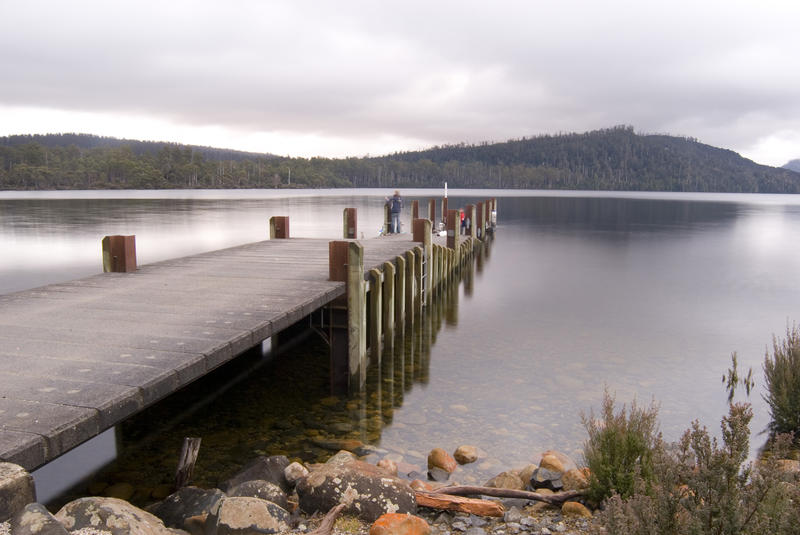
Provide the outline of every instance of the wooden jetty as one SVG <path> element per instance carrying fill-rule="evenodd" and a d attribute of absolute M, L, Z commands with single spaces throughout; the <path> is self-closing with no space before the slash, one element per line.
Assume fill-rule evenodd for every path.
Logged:
<path fill-rule="evenodd" d="M 440 284 L 447 281 L 471 255 L 479 238 L 490 231 L 489 215 L 496 205 L 493 199 L 465 209 L 474 224 L 466 236 L 459 233 L 460 210 L 447 210 L 447 237 L 434 236 L 432 219 L 413 219 L 413 233 L 359 241 L 289 238 L 289 218 L 273 217 L 270 221 L 270 240 L 137 267 L 133 237 L 113 236 L 103 239 L 104 274 L 0 296 L 0 460 L 34 470 L 163 398 L 300 321 L 313 321 L 331 345 L 331 387 L 335 392 L 363 388 L 369 355 L 380 357 L 381 343 L 391 343 L 395 329 L 414 318 Z M 355 236 L 355 214 L 344 210 L 343 237 Z"/>

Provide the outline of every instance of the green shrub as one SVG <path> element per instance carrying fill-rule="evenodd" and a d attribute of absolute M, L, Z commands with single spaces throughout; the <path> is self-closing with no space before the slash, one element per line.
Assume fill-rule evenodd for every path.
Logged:
<path fill-rule="evenodd" d="M 773 354 L 766 353 L 763 367 L 767 393 L 763 396 L 770 408 L 771 420 L 769 427 L 772 434 L 785 433 L 794 433 L 795 437 L 800 437 L 800 331 L 795 323 L 791 329 L 787 326 L 786 339 L 780 340 L 773 336 Z"/>
<path fill-rule="evenodd" d="M 604 395 L 601 418 L 597 420 L 593 412 L 587 417 L 582 413 L 581 418 L 589 436 L 584 445 L 583 455 L 585 464 L 590 468 L 588 499 L 597 504 L 616 493 L 625 498 L 633 494 L 638 480 L 647 485 L 652 481 L 654 456 L 662 448 L 662 441 L 657 429 L 657 420 L 658 408 L 653 402 L 649 407 L 639 408 L 634 399 L 628 411 L 624 405 L 615 413 L 615 399 L 606 391 Z"/>
<path fill-rule="evenodd" d="M 722 446 L 695 422 L 670 452 L 667 448 L 656 451 L 653 464 L 654 474 L 652 483 L 647 487 L 641 482 L 636 483 L 636 492 L 628 499 L 616 494 L 605 502 L 605 508 L 598 516 L 604 533 L 634 535 L 722 534 L 800 534 L 800 494 L 796 482 L 787 482 L 779 467 L 779 459 L 783 457 L 792 439 L 785 434 L 777 437 L 770 457 L 761 461 L 757 465 L 745 464 L 749 448 L 749 423 L 753 415 L 749 404 L 731 404 L 728 415 L 722 421 Z"/>

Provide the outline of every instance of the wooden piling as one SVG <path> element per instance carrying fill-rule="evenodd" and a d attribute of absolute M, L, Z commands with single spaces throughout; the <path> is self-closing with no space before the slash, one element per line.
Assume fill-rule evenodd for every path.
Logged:
<path fill-rule="evenodd" d="M 392 287 L 393 306 L 391 312 L 392 326 L 392 338 L 394 338 L 395 327 L 398 329 L 403 329 L 405 321 L 405 302 L 406 294 L 405 290 L 406 278 L 406 260 L 404 256 L 399 255 L 395 257 L 394 265 L 390 262 L 384 263 L 392 266 L 392 270 L 390 283 Z M 387 292 L 385 289 L 384 294 L 384 299 L 387 299 Z M 385 329 L 385 339 L 388 335 L 388 329 Z"/>
<path fill-rule="evenodd" d="M 414 259 L 415 263 L 414 272 L 415 281 L 414 286 L 414 293 L 415 313 L 422 310 L 425 300 L 424 264 L 424 258 L 425 252 L 422 246 L 417 246 L 414 250 Z"/>
<path fill-rule="evenodd" d="M 418 289 L 416 277 L 416 250 L 410 250 L 405 253 L 406 261 L 405 302 L 406 308 L 405 319 L 413 324 L 415 307 L 418 300 Z"/>
<path fill-rule="evenodd" d="M 270 239 L 287 239 L 290 237 L 289 226 L 289 216 L 272 216 L 269 221 L 270 225 Z"/>
<path fill-rule="evenodd" d="M 447 235 L 447 247 L 454 250 L 458 248 L 460 232 L 460 210 L 448 210 L 447 215 L 446 229 Z"/>
<path fill-rule="evenodd" d="M 136 271 L 137 267 L 135 241 L 135 235 L 114 235 L 104 237 L 101 242 L 103 267 L 104 272 L 131 272 Z"/>
<path fill-rule="evenodd" d="M 422 282 L 421 292 L 426 306 L 429 302 L 430 293 L 436 284 L 434 265 L 432 236 L 431 234 L 432 224 L 431 220 L 423 219 L 418 219 L 413 221 L 413 240 L 417 242 L 422 242 L 424 254 L 421 260 L 422 265 L 422 269 L 419 276 Z"/>
<path fill-rule="evenodd" d="M 397 322 L 395 313 L 398 299 L 397 282 L 396 274 L 398 270 L 391 261 L 386 261 L 383 265 L 382 304 L 382 326 L 384 346 L 393 348 L 394 342 L 395 327 Z"/>
<path fill-rule="evenodd" d="M 436 222 L 436 199 L 429 199 L 428 204 L 428 218 L 432 224 L 434 229 L 437 227 Z"/>
<path fill-rule="evenodd" d="M 419 201 L 417 200 L 412 200 L 411 203 L 411 217 L 412 221 L 419 218 Z"/>
<path fill-rule="evenodd" d="M 482 240 L 485 237 L 483 232 L 485 217 L 485 211 L 484 207 L 483 202 L 478 202 L 476 206 L 476 234 L 477 238 Z"/>
<path fill-rule="evenodd" d="M 367 317 L 367 324 L 369 343 L 369 352 L 375 363 L 380 361 L 382 342 L 383 310 L 382 297 L 382 290 L 383 284 L 381 271 L 376 268 L 374 268 L 369 271 L 370 284 Z"/>
<path fill-rule="evenodd" d="M 329 268 L 330 280 L 346 281 L 346 296 L 331 307 L 330 341 L 331 357 L 331 388 L 334 394 L 363 389 L 366 379 L 366 314 L 363 247 L 357 241 L 331 241 L 329 245 Z"/>
<path fill-rule="evenodd" d="M 343 211 L 343 239 L 357 239 L 357 208 L 345 208 Z"/>

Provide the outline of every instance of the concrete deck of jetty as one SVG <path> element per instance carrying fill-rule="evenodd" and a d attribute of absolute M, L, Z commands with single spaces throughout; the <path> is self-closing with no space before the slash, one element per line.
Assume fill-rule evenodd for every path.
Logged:
<path fill-rule="evenodd" d="M 0 296 L 0 458 L 33 470 L 177 390 L 344 294 L 345 283 L 328 281 L 328 240 L 295 238 L 265 241 L 142 266 L 134 273 L 110 273 Z M 366 271 L 418 245 L 406 234 L 362 241 Z"/>

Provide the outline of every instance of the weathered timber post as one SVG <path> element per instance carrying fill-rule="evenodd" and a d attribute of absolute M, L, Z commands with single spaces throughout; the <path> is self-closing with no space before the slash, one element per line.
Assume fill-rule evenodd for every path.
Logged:
<path fill-rule="evenodd" d="M 406 320 L 413 324 L 416 307 L 419 300 L 419 293 L 420 288 L 417 279 L 417 273 L 416 268 L 417 264 L 416 255 L 417 248 L 406 252 L 406 280 L 405 284 Z"/>
<path fill-rule="evenodd" d="M 477 205 L 476 233 L 477 238 L 483 240 L 485 237 L 483 232 L 485 211 L 484 209 L 483 202 L 478 202 Z"/>
<path fill-rule="evenodd" d="M 390 261 L 386 261 L 383 265 L 382 307 L 382 327 L 384 346 L 389 347 L 393 347 L 394 343 L 395 325 L 395 310 L 397 297 L 396 286 L 396 269 L 394 264 Z"/>
<path fill-rule="evenodd" d="M 391 217 L 390 206 L 387 202 L 384 207 L 384 219 L 383 234 L 389 234 L 391 230 Z"/>
<path fill-rule="evenodd" d="M 411 217 L 412 221 L 419 218 L 419 201 L 417 200 L 412 200 L 411 203 Z"/>
<path fill-rule="evenodd" d="M 433 252 L 432 236 L 431 235 L 432 224 L 431 220 L 421 219 L 413 220 L 413 241 L 422 243 L 424 254 L 418 261 L 418 266 L 419 272 L 418 277 L 422 284 L 419 291 L 426 305 L 429 303 L 430 294 L 434 285 Z"/>
<path fill-rule="evenodd" d="M 491 199 L 488 199 L 483 203 L 484 209 L 486 212 L 483 216 L 483 224 L 484 236 L 491 226 L 492 210 L 492 203 Z"/>
<path fill-rule="evenodd" d="M 270 219 L 270 239 L 287 239 L 290 237 L 289 228 L 289 216 L 272 216 Z"/>
<path fill-rule="evenodd" d="M 436 203 L 435 199 L 429 199 L 428 206 L 428 218 L 431 222 L 434 230 L 439 226 L 436 223 Z"/>
<path fill-rule="evenodd" d="M 476 213 L 475 206 L 474 204 L 470 204 L 465 206 L 465 218 L 467 222 L 467 230 L 466 234 L 474 239 L 476 237 L 476 233 L 475 229 L 476 225 L 475 217 Z"/>
<path fill-rule="evenodd" d="M 403 330 L 405 321 L 406 293 L 405 287 L 406 281 L 406 260 L 404 256 L 400 255 L 395 257 L 395 263 L 387 262 L 392 268 L 394 276 L 392 281 L 394 304 L 391 315 L 392 333 L 392 339 L 394 335 L 395 328 Z"/>
<path fill-rule="evenodd" d="M 445 224 L 446 226 L 446 221 L 448 214 L 448 201 L 447 197 L 443 197 L 441 203 L 441 208 L 442 220 Z"/>
<path fill-rule="evenodd" d="M 382 336 L 383 313 L 382 292 L 383 284 L 381 271 L 376 268 L 369 270 L 370 283 L 367 319 L 370 355 L 375 359 L 375 362 L 380 362 L 380 358 L 382 346 L 381 340 Z"/>
<path fill-rule="evenodd" d="M 497 199 L 492 197 L 491 202 L 492 203 L 490 213 L 490 223 L 493 230 L 496 226 L 497 220 Z"/>
<path fill-rule="evenodd" d="M 458 248 L 459 240 L 460 214 L 460 210 L 449 210 L 447 213 L 446 229 L 447 233 L 447 247 L 454 250 Z"/>
<path fill-rule="evenodd" d="M 186 486 L 190 483 L 198 456 L 201 443 L 201 438 L 197 437 L 185 437 L 182 446 L 176 472 L 175 489 L 178 490 Z"/>
<path fill-rule="evenodd" d="M 329 280 L 346 281 L 346 294 L 331 305 L 330 339 L 331 361 L 331 391 L 337 394 L 363 389 L 366 378 L 366 303 L 363 260 L 363 248 L 360 243 L 353 241 L 331 241 L 329 245 Z"/>
<path fill-rule="evenodd" d="M 343 212 L 343 239 L 357 239 L 357 208 L 345 208 Z"/>
<path fill-rule="evenodd" d="M 425 297 L 424 260 L 425 252 L 422 246 L 417 246 L 414 250 L 415 269 L 414 267 L 415 282 L 414 286 L 415 292 L 415 313 L 422 310 L 425 301 Z"/>
<path fill-rule="evenodd" d="M 135 242 L 135 235 L 121 236 L 123 235 L 115 235 L 111 236 L 105 236 L 102 240 L 102 250 L 103 272 L 134 272 L 137 268 Z"/>

